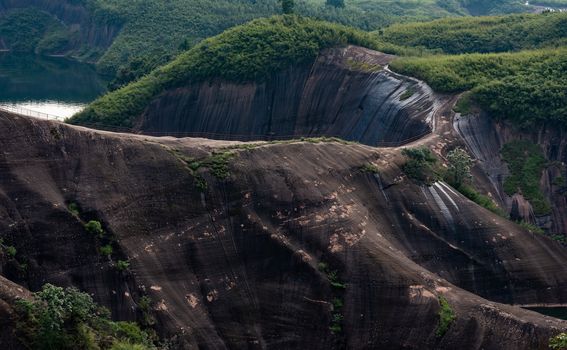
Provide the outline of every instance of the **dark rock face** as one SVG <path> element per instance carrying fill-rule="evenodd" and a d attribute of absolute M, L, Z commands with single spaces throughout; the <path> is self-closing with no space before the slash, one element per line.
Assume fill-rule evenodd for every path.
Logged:
<path fill-rule="evenodd" d="M 118 34 L 121 28 L 119 24 L 100 23 L 95 20 L 84 4 L 68 0 L 0 0 L 0 16 L 6 11 L 17 8 L 34 7 L 49 13 L 54 16 L 67 26 L 70 30 L 78 32 L 79 35 L 74 42 L 70 43 L 70 47 L 66 48 L 67 52 L 60 52 L 57 54 L 64 54 L 71 53 L 86 46 L 93 49 L 106 49 L 111 45 L 114 39 Z M 0 43 L 2 42 L 2 38 L 0 38 Z"/>
<path fill-rule="evenodd" d="M 421 188 L 404 178 L 397 164 L 400 160 L 399 150 L 333 143 L 302 143 L 276 144 L 236 150 L 229 164 L 229 179 L 221 181 L 205 170 L 199 171 L 209 185 L 202 194 L 182 159 L 209 157 L 210 151 L 231 145 L 227 142 L 111 134 L 0 113 L 0 231 L 7 242 L 16 246 L 19 256 L 30 260 L 28 275 L 13 278 L 34 290 L 46 282 L 78 286 L 109 307 L 116 318 L 134 318 L 133 305 L 143 293 L 151 297 L 161 336 L 177 335 L 178 348 L 262 348 L 515 349 L 546 349 L 549 337 L 567 329 L 566 322 L 495 302 L 519 304 L 567 303 L 567 250 L 545 237 L 535 236 L 475 205 L 443 183 Z M 70 201 L 79 204 L 83 218 L 97 218 L 117 237 L 116 250 L 131 261 L 130 273 L 117 276 L 96 250 L 96 242 L 65 208 Z M 436 336 L 440 295 L 446 297 L 457 318 L 443 337 Z M 343 316 L 342 331 L 331 335 L 332 301 L 338 298 L 345 304 L 338 312 Z M 347 289 L 334 288 L 319 264 L 325 262 Z M 359 167 L 370 162 L 379 168 L 379 174 L 362 173 Z"/>
<path fill-rule="evenodd" d="M 350 46 L 342 49 L 333 49 L 323 52 L 314 63 L 295 67 L 276 74 L 263 83 L 236 84 L 218 80 L 170 89 L 163 93 L 149 105 L 138 124 L 138 130 L 143 132 L 176 135 L 199 135 L 215 139 L 251 140 L 268 137 L 283 139 L 301 136 L 334 136 L 371 145 L 390 143 L 395 144 L 421 136 L 430 131 L 430 121 L 434 110 L 433 93 L 427 86 L 411 79 L 384 70 L 372 71 L 387 64 L 393 57 L 362 48 Z"/>
<path fill-rule="evenodd" d="M 546 126 L 540 127 L 535 130 L 519 130 L 508 123 L 496 122 L 485 113 L 479 115 L 456 118 L 454 124 L 455 129 L 466 143 L 469 149 L 479 161 L 482 172 L 478 174 L 481 179 L 485 175 L 489 184 L 488 189 L 510 212 L 527 222 L 538 224 L 550 232 L 558 234 L 567 233 L 567 198 L 565 194 L 567 190 L 567 183 L 555 180 L 559 178 L 567 179 L 567 173 L 564 165 L 567 161 L 567 139 L 564 129 L 552 126 Z M 519 201 L 505 194 L 503 188 L 503 182 L 508 173 L 507 165 L 501 160 L 500 151 L 505 144 L 515 140 L 528 140 L 539 145 L 550 164 L 543 172 L 540 182 L 540 187 L 551 204 L 552 211 L 551 215 L 543 217 L 534 217 L 531 205 L 524 200 Z"/>

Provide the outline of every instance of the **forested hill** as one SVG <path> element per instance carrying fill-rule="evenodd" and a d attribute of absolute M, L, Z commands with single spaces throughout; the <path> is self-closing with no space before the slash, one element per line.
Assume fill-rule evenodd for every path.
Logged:
<path fill-rule="evenodd" d="M 84 60 L 95 61 L 102 72 L 114 74 L 122 65 L 125 79 L 136 78 L 139 74 L 167 61 L 180 51 L 188 48 L 203 39 L 217 34 L 228 28 L 248 21 L 254 18 L 270 16 L 281 12 L 281 4 L 276 0 L 170 0 L 166 1 L 128 0 L 0 0 L 0 44 L 9 49 L 44 53 L 71 54 Z M 419 21 L 452 16 L 494 14 L 529 11 L 521 0 L 402 0 L 398 1 L 382 0 L 367 1 L 363 0 L 306 0 L 296 2 L 295 13 L 351 26 L 364 30 L 375 30 L 397 22 Z"/>
<path fill-rule="evenodd" d="M 504 16 L 447 18 L 429 22 L 396 24 L 377 32 L 382 40 L 406 46 L 421 47 L 431 50 L 438 50 L 448 54 L 471 53 L 481 53 L 515 51 L 548 47 L 558 47 L 567 45 L 567 13 L 561 12 L 539 14 L 523 14 Z"/>

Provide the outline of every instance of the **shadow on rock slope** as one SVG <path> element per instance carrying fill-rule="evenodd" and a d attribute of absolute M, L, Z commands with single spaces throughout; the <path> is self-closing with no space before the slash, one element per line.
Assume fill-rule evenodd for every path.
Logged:
<path fill-rule="evenodd" d="M 34 291 L 45 282 L 78 286 L 112 309 L 115 319 L 135 319 L 135 306 L 141 295 L 150 295 L 159 334 L 165 338 L 176 336 L 178 348 L 272 348 L 505 349 L 546 349 L 550 337 L 567 329 L 567 322 L 504 304 L 567 304 L 567 250 L 545 237 L 534 235 L 470 202 L 443 183 L 423 188 L 405 178 L 399 167 L 400 151 L 336 142 L 292 142 L 248 144 L 198 139 L 155 138 L 107 133 L 0 113 L 0 231 L 5 241 L 16 246 L 19 255 L 29 260 L 27 274 L 11 273 L 11 280 Z M 97 243 L 66 206 L 76 202 L 85 218 L 97 218 L 116 238 L 116 254 L 132 263 L 127 275 L 116 274 L 108 260 L 97 253 Z M 457 317 L 444 335 L 437 335 L 441 295 L 446 299 Z M 371 163 L 378 168 L 378 173 L 363 172 L 360 167 Z M 0 309 L 12 302 L 0 289 Z M 8 263 L 2 259 L 3 275 L 11 271 Z M 328 328 L 335 323 L 342 327 L 333 333 Z M 0 279 L 2 288 L 10 283 Z"/>

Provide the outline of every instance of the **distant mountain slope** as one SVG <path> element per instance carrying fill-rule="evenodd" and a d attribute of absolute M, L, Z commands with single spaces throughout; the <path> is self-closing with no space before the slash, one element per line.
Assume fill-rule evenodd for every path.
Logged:
<path fill-rule="evenodd" d="M 164 62 L 160 58 L 177 54 L 181 48 L 187 48 L 205 38 L 215 35 L 232 26 L 241 24 L 255 18 L 269 16 L 280 13 L 280 6 L 277 0 L 215 0 L 176 0 L 162 1 L 134 0 L 0 0 L 0 43 L 4 43 L 4 48 L 21 49 L 34 50 L 45 53 L 68 53 L 83 60 L 96 61 L 99 70 L 114 75 L 120 66 L 127 67 L 141 60 Z M 403 0 L 399 1 L 379 0 L 370 1 L 360 0 L 347 1 L 344 8 L 327 7 L 322 0 L 297 1 L 296 10 L 298 14 L 352 26 L 365 30 L 375 30 L 393 23 L 446 17 L 451 16 L 493 14 L 528 11 L 520 0 L 487 1 L 483 0 Z M 27 21 L 30 16 L 39 20 L 41 16 L 28 11 L 32 7 L 58 22 L 46 28 L 43 20 Z M 16 34 L 21 26 L 24 32 L 32 32 L 28 37 Z"/>

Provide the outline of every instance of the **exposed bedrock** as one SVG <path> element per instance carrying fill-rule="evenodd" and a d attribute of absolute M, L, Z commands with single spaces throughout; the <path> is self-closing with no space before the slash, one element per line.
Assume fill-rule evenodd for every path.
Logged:
<path fill-rule="evenodd" d="M 63 0 L 0 0 L 0 16 L 5 12 L 13 9 L 33 6 L 54 16 L 67 26 L 69 30 L 76 31 L 80 34 L 77 41 L 71 42 L 72 47 L 68 47 L 67 50 L 71 51 L 80 49 L 84 45 L 93 48 L 108 48 L 118 34 L 121 28 L 120 24 L 112 24 L 97 22 L 92 13 L 89 12 L 85 5 L 77 1 Z"/>
<path fill-rule="evenodd" d="M 549 337 L 567 329 L 567 322 L 496 302 L 520 304 L 567 304 L 567 250 L 545 237 L 534 235 L 472 203 L 443 183 L 421 188 L 401 176 L 398 150 L 337 143 L 307 143 L 269 144 L 232 150 L 227 180 L 218 180 L 204 168 L 198 171 L 209 185 L 203 194 L 183 159 L 208 157 L 213 149 L 219 152 L 231 142 L 196 139 L 155 138 L 102 132 L 0 113 L 0 231 L 5 243 L 16 246 L 19 258 L 28 260 L 27 274 L 19 274 L 2 258 L 3 275 L 34 291 L 45 282 L 76 286 L 94 295 L 96 300 L 111 308 L 115 318 L 134 319 L 134 304 L 143 293 L 151 297 L 161 336 L 178 335 L 179 348 L 287 348 L 490 349 L 547 349 Z M 132 263 L 128 273 L 120 276 L 98 252 L 96 238 L 84 231 L 79 220 L 65 209 L 70 201 L 79 204 L 82 220 L 97 219 L 117 238 L 115 252 Z M 457 317 L 444 336 L 436 336 L 440 295 L 446 297 Z M 330 331 L 333 299 L 341 299 L 342 331 L 332 335 Z M 327 271 L 337 270 L 336 283 L 346 285 L 346 289 L 332 287 Z M 379 175 L 362 172 L 360 166 L 371 163 L 378 167 Z M 322 271 L 320 262 L 329 267 Z"/>
<path fill-rule="evenodd" d="M 471 151 L 478 160 L 482 173 L 490 184 L 488 190 L 492 193 L 493 197 L 505 205 L 514 215 L 518 214 L 525 221 L 538 224 L 552 233 L 559 234 L 567 232 L 567 184 L 556 182 L 557 178 L 567 178 L 567 170 L 565 166 L 567 159 L 567 135 L 564 129 L 554 126 L 546 126 L 540 127 L 530 132 L 519 130 L 506 122 L 496 122 L 483 112 L 482 114 L 473 116 L 463 116 L 455 118 L 454 127 L 464 140 Z M 507 196 L 503 189 L 503 182 L 509 172 L 505 162 L 503 162 L 500 153 L 504 144 L 516 140 L 528 140 L 538 144 L 549 162 L 542 174 L 540 182 L 540 187 L 551 204 L 551 215 L 534 218 L 532 206 L 519 195 Z"/>
<path fill-rule="evenodd" d="M 294 136 L 335 136 L 371 145 L 386 142 L 396 143 L 423 135 L 430 130 L 430 123 L 434 108 L 434 95 L 429 87 L 412 79 L 379 69 L 387 64 L 393 57 L 360 47 L 350 46 L 346 48 L 325 50 L 313 63 L 295 66 L 273 75 L 263 83 L 239 84 L 218 80 L 169 89 L 152 101 L 143 114 L 137 129 L 146 132 L 159 132 L 173 135 L 202 133 L 207 137 L 222 139 L 228 137 L 247 140 L 256 137 L 288 138 Z"/>

